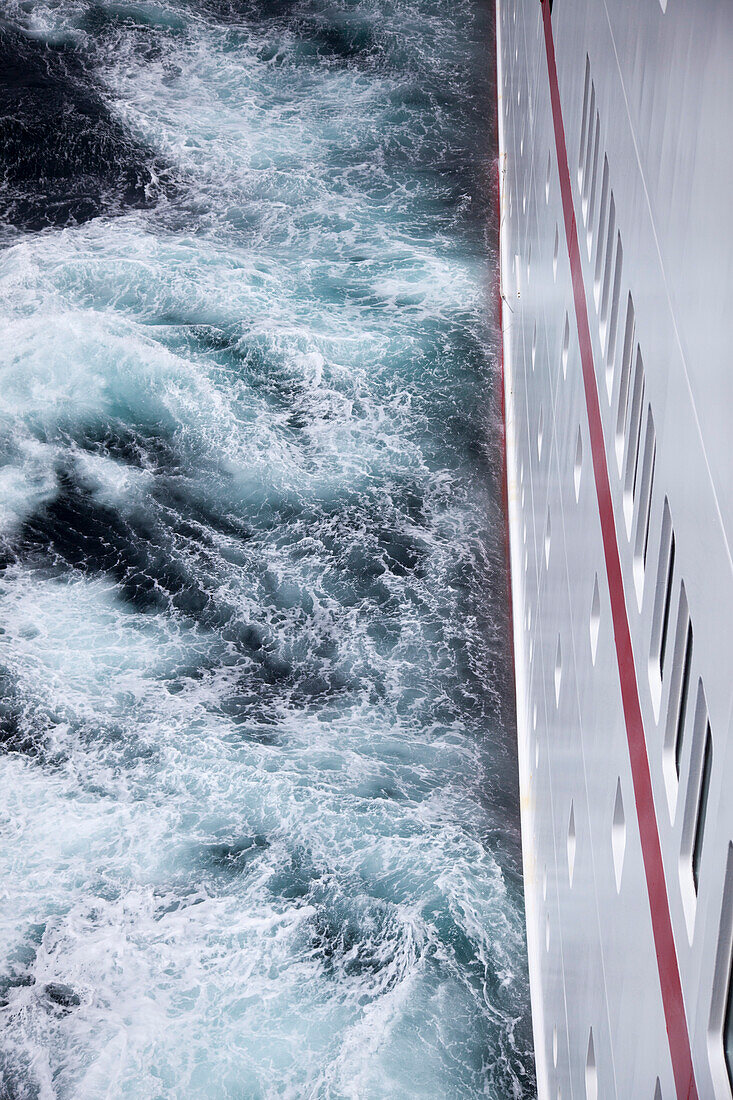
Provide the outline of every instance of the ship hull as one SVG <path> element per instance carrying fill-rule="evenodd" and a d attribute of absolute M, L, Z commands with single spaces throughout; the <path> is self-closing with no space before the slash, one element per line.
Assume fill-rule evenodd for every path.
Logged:
<path fill-rule="evenodd" d="M 733 387 L 727 364 L 733 282 L 728 244 L 733 223 L 726 196 L 733 176 L 724 105 L 732 102 L 733 15 L 723 2 L 667 11 L 656 1 L 632 9 L 618 0 L 595 3 L 497 0 L 497 40 L 500 147 L 501 279 L 508 492 L 527 926 L 539 1095 L 550 1097 L 731 1097 L 725 1034 L 730 1015 L 733 872 L 733 807 L 726 793 L 733 766 L 729 624 L 733 616 L 733 495 L 727 426 Z"/>

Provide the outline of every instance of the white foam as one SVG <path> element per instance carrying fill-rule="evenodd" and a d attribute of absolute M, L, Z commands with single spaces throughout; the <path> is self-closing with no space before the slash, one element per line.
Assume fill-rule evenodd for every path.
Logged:
<path fill-rule="evenodd" d="M 208 7 L 161 1 L 101 7 L 149 22 L 139 34 L 124 26 L 104 40 L 84 26 L 87 3 L 38 1 L 23 17 L 43 36 L 72 38 L 93 51 L 116 115 L 170 164 L 177 188 L 155 208 L 23 239 L 0 255 L 0 306 L 7 321 L 2 370 L 0 523 L 11 544 L 29 516 L 40 525 L 62 482 L 97 519 L 89 538 L 105 541 L 101 518 L 113 511 L 132 534 L 115 574 L 71 568 L 37 548 L 0 574 L 0 661 L 15 719 L 34 744 L 0 756 L 0 974 L 12 978 L 2 1014 L 4 1051 L 44 1096 L 335 1097 L 519 1095 L 531 1079 L 531 1058 L 516 1020 L 528 1011 L 521 903 L 494 838 L 505 829 L 489 793 L 512 786 L 512 774 L 495 748 L 499 691 L 486 671 L 502 658 L 489 608 L 496 549 L 485 518 L 497 511 L 476 458 L 478 402 L 491 383 L 480 240 L 469 238 L 437 165 L 450 153 L 470 98 L 469 59 L 475 12 L 468 0 L 439 9 L 427 0 L 304 9 L 305 24 L 216 20 Z M 356 18 L 368 22 L 376 43 L 373 59 L 314 58 L 307 35 L 332 18 L 345 33 Z M 160 601 L 136 604 L 114 577 L 146 569 Z M 126 434 L 138 448 L 134 461 L 107 443 Z M 63 987 L 80 1002 L 64 1007 L 48 988 Z"/>

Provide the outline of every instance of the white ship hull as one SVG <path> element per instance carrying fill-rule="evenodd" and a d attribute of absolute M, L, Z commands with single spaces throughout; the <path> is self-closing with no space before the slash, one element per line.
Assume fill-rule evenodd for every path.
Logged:
<path fill-rule="evenodd" d="M 733 384 L 729 347 L 733 298 L 730 111 L 733 106 L 733 5 L 723 0 L 705 2 L 590 0 L 497 0 L 501 200 L 501 259 L 509 506 L 527 922 L 539 1097 L 716 1098 L 730 1099 L 733 1050 L 730 1043 L 733 936 L 733 677 L 731 673 L 733 477 L 730 436 Z"/>

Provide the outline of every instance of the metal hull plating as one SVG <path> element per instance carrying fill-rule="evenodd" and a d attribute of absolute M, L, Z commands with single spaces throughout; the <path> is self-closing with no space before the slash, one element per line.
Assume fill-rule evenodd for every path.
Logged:
<path fill-rule="evenodd" d="M 727 113 L 733 100 L 733 7 L 724 0 L 697 5 L 615 0 L 557 0 L 552 12 L 537 0 L 497 0 L 501 205 L 501 255 L 509 501 L 527 920 L 539 1095 L 543 1097 L 726 1098 L 732 1096 L 724 1033 L 729 1022 L 733 932 L 733 800 L 727 796 L 733 769 L 733 705 L 730 624 L 733 620 L 733 475 L 728 424 L 733 401 L 733 372 L 729 369 L 733 155 Z"/>

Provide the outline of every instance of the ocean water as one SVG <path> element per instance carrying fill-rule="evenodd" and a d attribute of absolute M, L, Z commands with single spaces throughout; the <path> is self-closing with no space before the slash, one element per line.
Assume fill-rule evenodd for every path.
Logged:
<path fill-rule="evenodd" d="M 0 28 L 0 209 L 0 958 L 0 1095 L 4 1098 L 388 1098 L 531 1097 L 534 1086 L 523 919 L 503 518 L 494 276 L 492 3 L 456 0 L 5 0 Z"/>

